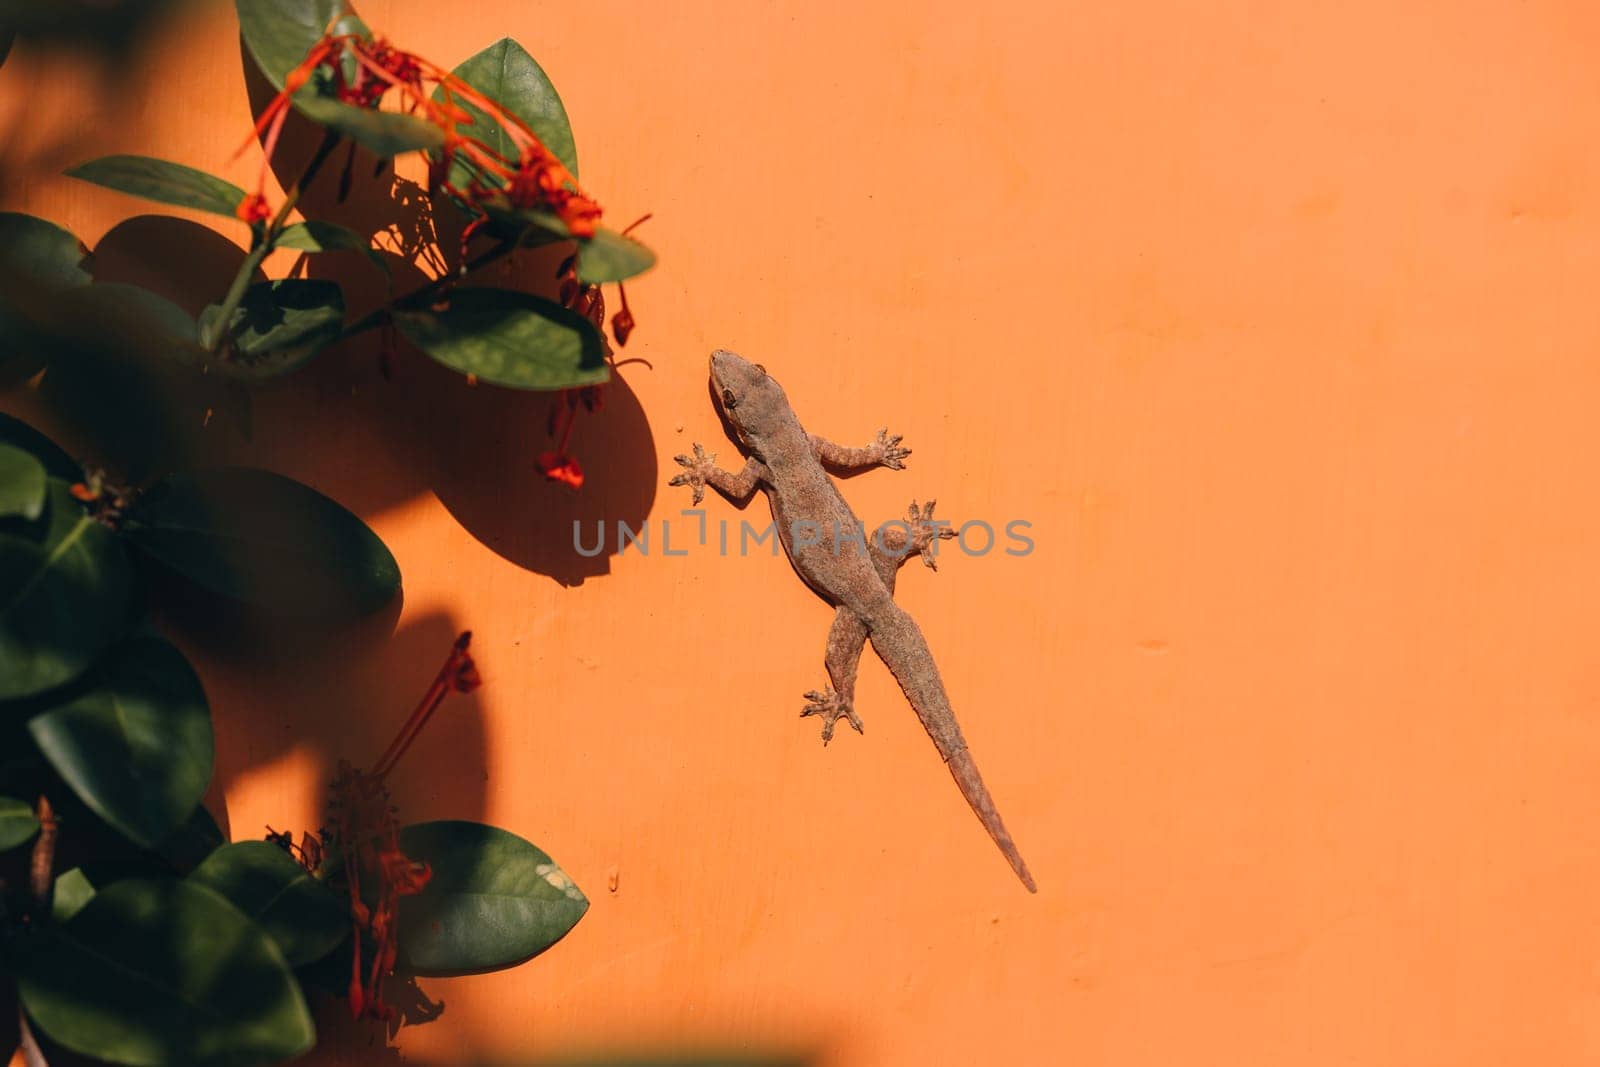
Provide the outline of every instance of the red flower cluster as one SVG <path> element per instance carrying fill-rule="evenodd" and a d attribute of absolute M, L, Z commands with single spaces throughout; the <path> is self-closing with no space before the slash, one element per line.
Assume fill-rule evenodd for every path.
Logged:
<path fill-rule="evenodd" d="M 450 691 L 468 693 L 479 686 L 480 678 L 468 651 L 470 632 L 461 634 L 424 697 L 372 770 L 364 773 L 341 759 L 330 805 L 330 836 L 340 855 L 349 891 L 353 933 L 352 974 L 348 992 L 353 1018 L 387 1019 L 394 1013 L 381 999 L 381 980 L 394 970 L 397 954 L 398 899 L 421 893 L 432 876 L 428 864 L 409 859 L 399 848 L 397 812 L 385 787 L 385 779 Z M 362 966 L 362 932 L 371 937 L 375 954 L 364 974 Z M 364 883 L 374 889 L 370 907 L 361 891 Z"/>
<path fill-rule="evenodd" d="M 537 459 L 538 468 L 547 479 L 565 484 L 575 489 L 583 487 L 584 475 L 581 466 L 567 451 L 575 425 L 579 405 L 591 414 L 603 406 L 602 386 L 594 385 L 562 391 L 552 405 L 547 429 L 551 437 L 559 439 L 557 448 L 540 453 Z M 567 258 L 558 269 L 559 303 L 587 318 L 600 334 L 608 360 L 613 354 L 610 343 L 606 340 L 604 327 L 606 312 L 601 286 L 581 282 L 576 275 L 577 259 L 575 255 Z M 624 286 L 619 282 L 617 286 L 621 307 L 610 320 L 617 347 L 625 346 L 636 324 L 628 304 Z M 651 217 L 647 214 L 628 226 L 622 233 L 627 234 Z"/>
<path fill-rule="evenodd" d="M 598 204 L 580 190 L 573 176 L 524 121 L 449 71 L 380 39 L 330 33 L 317 42 L 300 65 L 286 75 L 283 89 L 260 115 L 250 140 L 265 137 L 262 174 L 256 191 L 240 202 L 238 216 L 252 224 L 271 215 L 264 194 L 267 167 L 290 108 L 291 99 L 321 69 L 339 102 L 374 110 L 393 91 L 403 113 L 436 126 L 443 134 L 443 145 L 429 167 L 430 191 L 441 191 L 478 210 L 489 206 L 547 211 L 559 218 L 574 237 L 592 237 L 602 213 Z M 515 147 L 514 155 L 506 155 L 462 129 L 476 124 L 462 102 L 479 110 L 498 124 Z M 471 175 L 464 188 L 451 181 L 452 166 L 459 163 Z M 435 101 L 430 86 L 440 91 Z"/>
<path fill-rule="evenodd" d="M 268 167 L 291 106 L 291 98 L 319 74 L 339 102 L 374 110 L 393 93 L 404 113 L 436 126 L 443 134 L 443 147 L 429 160 L 429 191 L 451 196 L 477 214 L 462 234 L 463 262 L 468 241 L 489 219 L 489 208 L 547 212 L 559 219 L 573 237 L 593 237 L 601 215 L 600 206 L 578 188 L 575 178 L 524 121 L 449 71 L 380 39 L 329 31 L 285 78 L 283 90 L 260 115 L 250 140 L 263 139 L 263 164 L 256 191 L 243 198 L 236 212 L 254 226 L 273 215 L 265 194 Z M 592 413 L 601 406 L 600 386 L 563 390 L 552 406 L 549 432 L 558 444 L 537 456 L 536 465 L 545 477 L 576 489 L 584 484 L 584 471 L 568 450 L 579 405 Z M 590 320 L 605 339 L 605 308 L 600 286 L 578 281 L 574 255 L 559 270 L 560 302 Z M 515 150 L 508 156 L 462 127 L 475 126 L 474 116 L 462 104 L 478 110 L 500 125 Z M 625 345 L 636 325 L 623 288 L 618 284 L 621 307 L 610 322 L 617 346 Z M 622 231 L 625 235 L 647 219 L 646 215 Z M 455 183 L 466 173 L 465 187 Z"/>
<path fill-rule="evenodd" d="M 547 429 L 552 437 L 559 437 L 557 448 L 540 453 L 536 460 L 539 470 L 547 479 L 565 484 L 574 489 L 581 488 L 584 482 L 584 473 L 577 460 L 567 452 L 575 425 L 579 406 L 592 413 L 604 405 L 601 386 L 593 385 L 574 389 L 563 390 L 552 403 Z"/>

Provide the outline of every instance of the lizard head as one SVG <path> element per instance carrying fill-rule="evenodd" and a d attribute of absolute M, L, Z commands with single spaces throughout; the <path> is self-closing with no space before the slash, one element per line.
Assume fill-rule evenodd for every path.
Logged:
<path fill-rule="evenodd" d="M 731 351 L 717 350 L 711 355 L 710 364 L 712 389 L 727 421 L 747 438 L 759 439 L 793 420 L 784 391 L 762 366 L 749 362 Z"/>

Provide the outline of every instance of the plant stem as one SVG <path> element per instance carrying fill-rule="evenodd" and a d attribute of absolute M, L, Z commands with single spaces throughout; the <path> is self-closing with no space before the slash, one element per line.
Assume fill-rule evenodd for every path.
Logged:
<path fill-rule="evenodd" d="M 58 823 L 48 799 L 41 794 L 37 807 L 37 819 L 40 825 L 39 834 L 32 851 L 30 867 L 30 887 L 35 907 L 41 909 L 48 908 L 53 884 L 53 871 Z"/>
<path fill-rule="evenodd" d="M 302 175 L 287 192 L 284 201 L 264 229 L 258 241 L 244 260 L 220 306 L 219 313 L 200 341 L 211 355 L 216 355 L 229 333 L 232 319 L 262 261 L 273 249 L 303 191 L 316 176 L 342 138 L 329 129 Z"/>

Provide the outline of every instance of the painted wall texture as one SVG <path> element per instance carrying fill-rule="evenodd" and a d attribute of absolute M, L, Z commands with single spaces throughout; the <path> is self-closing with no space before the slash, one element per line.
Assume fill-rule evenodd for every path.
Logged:
<path fill-rule="evenodd" d="M 386 382 L 371 345 L 338 352 L 257 403 L 253 443 L 218 435 L 217 455 L 277 467 L 359 510 L 392 547 L 406 575 L 403 608 L 310 650 L 241 652 L 226 636 L 178 631 L 203 671 L 220 724 L 216 803 L 238 837 L 313 825 L 335 759 L 369 760 L 408 711 L 457 628 L 472 628 L 486 686 L 443 712 L 393 780 L 406 818 L 485 818 L 538 841 L 588 890 L 589 916 L 550 953 L 510 973 L 422 983 L 445 1012 L 395 1038 L 407 1059 L 699 1047 L 799 1050 L 823 1067 L 947 1064 L 1580 1064 L 1600 1046 L 1600 668 L 1593 614 L 1599 596 L 1600 184 L 1595 86 L 1600 10 L 1587 3 L 897 3 L 362 3 L 368 22 L 447 65 L 511 34 L 549 70 L 572 116 L 586 184 L 621 224 L 644 212 L 661 267 L 629 289 L 640 327 L 604 412 L 580 424 L 575 450 L 590 479 L 577 495 L 536 478 L 548 398 L 475 389 L 406 351 Z M 845 489 L 863 518 L 885 519 L 930 496 L 952 520 L 1031 521 L 1031 556 L 946 554 L 938 573 L 907 569 L 899 597 L 925 629 L 986 777 L 1042 888 L 1024 894 L 966 808 L 885 669 L 869 655 L 858 701 L 867 729 L 822 748 L 800 693 L 819 684 L 829 612 L 779 558 L 637 555 L 584 560 L 571 550 L 572 520 L 672 521 L 677 545 L 694 533 L 670 458 L 697 440 L 730 457 L 706 390 L 706 354 L 725 345 L 767 364 L 813 431 L 856 442 L 886 424 L 916 450 L 907 471 L 868 474 Z M 252 117 L 231 11 L 223 5 L 162 44 L 119 100 L 101 101 L 19 53 L 0 75 L 0 96 L 41 151 L 66 134 L 59 165 L 119 150 L 161 155 L 251 183 L 254 153 L 228 164 Z M 179 285 L 243 236 L 225 219 L 209 241 L 155 222 L 120 226 L 101 248 Z M 95 242 L 143 205 L 106 191 L 39 174 L 8 190 L 3 207 L 42 213 Z M 367 1032 L 343 1028 L 313 1062 L 383 1062 Z"/>

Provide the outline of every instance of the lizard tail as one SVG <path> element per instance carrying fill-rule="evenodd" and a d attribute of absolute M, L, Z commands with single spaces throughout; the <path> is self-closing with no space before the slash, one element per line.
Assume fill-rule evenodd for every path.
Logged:
<path fill-rule="evenodd" d="M 1026 864 L 1004 824 L 967 749 L 963 748 L 947 758 L 946 763 L 963 795 L 1029 893 L 1037 893 L 1036 884 Z"/>
<path fill-rule="evenodd" d="M 924 636 L 912 617 L 890 601 L 869 622 L 869 634 L 875 651 L 891 670 L 952 774 L 961 792 L 1026 889 L 1037 893 L 1036 884 L 1002 820 L 968 750 Z"/>

